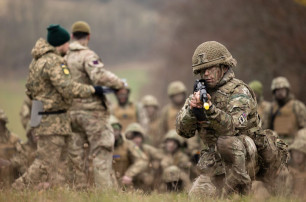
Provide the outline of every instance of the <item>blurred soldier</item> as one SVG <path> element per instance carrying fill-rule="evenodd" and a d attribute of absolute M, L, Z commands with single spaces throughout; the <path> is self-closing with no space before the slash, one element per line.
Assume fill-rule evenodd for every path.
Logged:
<path fill-rule="evenodd" d="M 139 120 L 137 109 L 137 105 L 129 100 L 131 89 L 128 87 L 127 87 L 117 91 L 115 95 L 116 95 L 117 102 L 118 103 L 113 106 L 112 111 L 113 115 L 117 118 L 122 125 L 122 130 L 125 131 L 128 125 L 135 122 L 138 122 Z"/>
<path fill-rule="evenodd" d="M 35 160 L 25 173 L 21 177 L 17 179 L 13 185 L 14 189 L 24 189 L 26 185 L 34 185 L 38 184 L 45 188 L 51 185 L 57 184 L 63 180 L 59 173 L 61 171 L 58 167 L 71 131 L 69 115 L 66 112 L 71 105 L 73 97 L 90 97 L 92 94 L 103 95 L 103 88 L 76 83 L 71 80 L 70 72 L 64 60 L 61 56 L 65 54 L 68 50 L 70 37 L 68 32 L 59 25 L 51 25 L 46 29 L 48 30 L 47 41 L 42 38 L 39 39 L 32 50 L 33 59 L 29 68 L 29 76 L 26 84 L 27 94 L 32 101 L 31 124 L 35 135 L 38 135 L 37 150 L 37 155 Z"/>
<path fill-rule="evenodd" d="M 30 128 L 29 125 L 30 117 L 31 113 L 32 103 L 31 99 L 27 96 L 26 96 L 22 104 L 22 106 L 20 112 L 20 117 L 22 125 L 24 128 L 26 130 Z"/>
<path fill-rule="evenodd" d="M 294 195 L 297 195 L 305 199 L 306 195 L 305 191 L 306 181 L 306 129 L 302 129 L 300 130 L 299 130 L 295 139 L 293 143 L 289 146 L 289 150 L 291 155 L 291 158 L 289 166 L 290 173 L 293 179 L 293 189 L 292 191 Z"/>
<path fill-rule="evenodd" d="M 226 170 L 224 186 L 222 192 L 223 196 L 229 194 L 235 191 L 242 193 L 248 193 L 251 187 L 251 180 L 249 175 L 246 170 L 246 153 L 245 146 L 239 135 L 246 135 L 251 137 L 255 143 L 262 160 L 262 173 L 271 177 L 276 174 L 279 168 L 284 162 L 287 156 L 280 158 L 275 142 L 261 130 L 261 124 L 258 116 L 255 96 L 247 85 L 240 80 L 236 79 L 232 68 L 236 66 L 236 61 L 224 45 L 214 41 L 210 41 L 200 44 L 196 49 L 192 58 L 192 66 L 194 74 L 200 74 L 201 78 L 204 79 L 207 90 L 207 103 L 210 107 L 204 111 L 203 102 L 200 98 L 200 91 L 196 92 L 187 99 L 177 118 L 177 131 L 179 135 L 188 138 L 193 137 L 197 131 L 206 148 L 201 157 L 205 163 L 201 170 L 207 170 L 216 166 L 215 170 L 209 171 L 210 174 L 216 176 L 222 172 L 224 162 Z M 201 178 L 198 178 L 191 189 L 191 193 L 195 190 L 202 186 Z"/>
<path fill-rule="evenodd" d="M 158 185 L 160 178 L 159 174 L 160 162 L 163 157 L 162 152 L 154 147 L 150 145 L 144 143 L 145 137 L 144 129 L 142 128 L 140 124 L 136 123 L 131 123 L 128 127 L 126 131 L 126 138 L 132 140 L 144 153 L 147 157 L 149 162 L 149 165 L 145 171 L 138 175 L 134 181 L 134 185 L 136 189 L 141 189 L 147 192 L 153 191 L 154 187 L 160 185 Z"/>
<path fill-rule="evenodd" d="M 179 191 L 188 189 L 190 185 L 189 173 L 191 164 L 187 155 L 181 151 L 182 146 L 184 143 L 184 139 L 177 134 L 175 130 L 170 130 L 164 138 L 164 143 L 163 158 L 161 162 L 162 170 L 163 170 L 162 179 L 166 185 L 167 190 L 174 190 L 178 189 Z M 174 178 L 170 177 L 173 176 Z"/>
<path fill-rule="evenodd" d="M 161 132 L 160 127 L 159 108 L 159 104 L 157 100 L 154 96 L 150 95 L 147 95 L 143 97 L 142 101 L 142 105 L 145 111 L 148 118 L 148 124 L 146 129 L 147 141 L 149 144 L 155 147 L 159 147 L 162 140 Z"/>
<path fill-rule="evenodd" d="M 94 181 L 95 186 L 104 188 L 113 186 L 110 176 L 112 169 L 112 154 L 114 142 L 114 137 L 108 122 L 109 116 L 109 111 L 106 104 L 106 97 L 91 96 L 85 99 L 75 98 L 69 112 L 71 120 L 72 131 L 73 131 L 70 154 L 70 157 L 73 163 L 73 168 L 74 172 L 73 183 L 77 188 L 86 187 L 87 181 L 85 167 L 85 163 L 86 159 L 84 145 L 89 143 L 89 156 L 92 157 Z M 84 84 L 102 86 L 106 86 L 115 89 L 123 88 L 124 84 L 117 76 L 104 68 L 104 65 L 98 55 L 88 47 L 91 31 L 89 26 L 86 22 L 78 21 L 72 25 L 72 36 L 74 40 L 69 46 L 69 50 L 65 58 L 69 67 L 73 81 Z"/>
<path fill-rule="evenodd" d="M 174 81 L 169 84 L 168 89 L 168 95 L 170 99 L 170 103 L 167 105 L 162 109 L 161 118 L 161 134 L 164 135 L 170 130 L 175 128 L 176 117 L 179 111 L 184 104 L 185 98 L 186 100 L 187 90 L 184 84 L 180 81 Z"/>
<path fill-rule="evenodd" d="M 2 188 L 5 186 L 9 186 L 17 176 L 17 173 L 10 164 L 10 158 L 15 155 L 16 151 L 15 145 L 19 143 L 19 139 L 7 129 L 6 124 L 9 122 L 5 113 L 1 108 L 0 110 L 0 187 Z"/>
<path fill-rule="evenodd" d="M 269 123 L 271 110 L 271 106 L 272 106 L 270 102 L 264 100 L 263 93 L 263 87 L 262 83 L 256 80 L 253 81 L 249 83 L 249 85 L 252 90 L 253 90 L 256 96 L 257 104 L 257 111 L 261 119 L 262 123 L 262 129 L 268 129 L 269 127 Z"/>
<path fill-rule="evenodd" d="M 272 108 L 270 116 L 271 117 L 270 124 L 270 129 L 275 130 L 279 134 L 280 138 L 284 139 L 288 144 L 292 143 L 297 131 L 302 128 L 306 128 L 306 110 L 305 105 L 301 102 L 295 99 L 290 92 L 290 85 L 288 81 L 285 77 L 278 77 L 273 79 L 271 87 L 272 92 L 275 100 L 272 105 Z"/>
<path fill-rule="evenodd" d="M 131 186 L 136 176 L 140 174 L 146 170 L 148 166 L 148 159 L 147 157 L 136 144 L 129 140 L 124 140 L 121 133 L 122 127 L 117 118 L 111 115 L 110 122 L 112 127 L 113 127 L 115 139 L 115 147 L 113 155 L 113 170 L 114 168 L 116 178 L 121 186 Z"/>

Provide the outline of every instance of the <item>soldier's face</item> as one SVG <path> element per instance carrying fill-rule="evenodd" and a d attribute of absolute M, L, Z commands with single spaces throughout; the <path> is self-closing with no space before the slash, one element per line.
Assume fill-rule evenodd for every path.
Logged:
<path fill-rule="evenodd" d="M 293 160 L 294 164 L 299 165 L 303 163 L 304 163 L 305 157 L 305 155 L 301 152 L 296 150 L 292 150 L 291 152 L 292 162 Z"/>
<path fill-rule="evenodd" d="M 288 94 L 288 90 L 285 88 L 279 88 L 281 89 L 276 89 L 274 93 L 276 100 L 282 100 L 286 99 Z"/>
<path fill-rule="evenodd" d="M 157 111 L 157 107 L 153 106 L 146 106 L 145 109 L 148 116 L 151 117 L 155 115 Z"/>
<path fill-rule="evenodd" d="M 169 153 L 173 153 L 177 150 L 178 146 L 177 142 L 174 140 L 169 139 L 169 140 L 166 141 L 166 143 L 165 147 L 167 152 Z"/>
<path fill-rule="evenodd" d="M 180 94 L 176 94 L 172 96 L 171 95 L 171 100 L 173 104 L 178 106 L 184 104 L 184 103 L 186 99 L 186 94 L 184 93 L 178 93 Z"/>
<path fill-rule="evenodd" d="M 116 128 L 113 128 L 115 140 L 118 140 L 119 139 L 121 134 L 121 130 Z"/>
<path fill-rule="evenodd" d="M 222 78 L 225 72 L 223 68 L 222 66 L 222 68 L 218 66 L 214 66 L 203 70 L 200 72 L 201 78 L 205 80 L 205 84 L 210 88 L 214 88 L 219 82 Z"/>
<path fill-rule="evenodd" d="M 129 91 L 126 89 L 120 89 L 116 94 L 117 99 L 120 105 L 125 104 L 128 102 L 129 95 Z"/>
<path fill-rule="evenodd" d="M 134 137 L 132 140 L 136 145 L 140 147 L 142 145 L 143 139 L 142 137 L 138 136 Z"/>

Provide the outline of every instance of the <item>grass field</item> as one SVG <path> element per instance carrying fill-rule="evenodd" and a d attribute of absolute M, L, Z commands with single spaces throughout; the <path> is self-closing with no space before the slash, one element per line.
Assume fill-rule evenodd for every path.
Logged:
<path fill-rule="evenodd" d="M 186 193 L 170 193 L 160 194 L 156 193 L 150 194 L 144 194 L 138 191 L 128 192 L 121 192 L 113 191 L 103 192 L 96 190 L 86 191 L 88 192 L 80 191 L 78 192 L 67 189 L 61 188 L 63 189 L 58 189 L 43 191 L 25 191 L 21 192 L 10 190 L 5 190 L 0 192 L 0 201 L 10 202 L 21 201 L 50 201 L 63 202 L 83 202 L 87 201 L 92 202 L 109 202 L 113 201 L 124 202 L 170 202 L 201 201 L 205 201 L 209 202 L 218 201 L 222 202 L 225 201 L 246 202 L 251 201 L 249 202 L 258 201 L 256 202 L 265 201 L 276 202 L 299 201 L 303 201 L 293 198 L 272 197 L 264 200 L 257 197 L 247 196 L 242 196 L 234 195 L 226 199 L 215 199 L 211 198 L 193 199 L 189 199 Z"/>
<path fill-rule="evenodd" d="M 25 86 L 26 78 L 22 79 L 12 78 L 6 78 L 2 77 L 0 81 L 0 108 L 4 109 L 7 115 L 9 120 L 8 127 L 11 131 L 17 134 L 21 139 L 25 140 L 25 131 L 22 126 L 20 120 L 19 114 L 23 100 L 25 96 Z M 148 72 L 146 69 L 142 69 L 137 67 L 133 67 L 127 66 L 128 67 L 114 69 L 113 72 L 121 78 L 125 78 L 132 89 L 131 100 L 137 100 L 142 86 L 148 82 L 147 78 L 148 76 Z M 113 94 L 107 97 L 109 97 L 111 101 L 115 101 Z"/>

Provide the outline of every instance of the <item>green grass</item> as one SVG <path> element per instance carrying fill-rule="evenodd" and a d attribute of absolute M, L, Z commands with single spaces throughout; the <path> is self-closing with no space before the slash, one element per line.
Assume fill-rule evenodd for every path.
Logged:
<path fill-rule="evenodd" d="M 21 124 L 19 114 L 23 100 L 25 96 L 25 86 L 26 78 L 22 79 L 12 78 L 14 79 L 3 79 L 3 77 L 0 81 L 0 107 L 5 111 L 7 115 L 9 120 L 8 127 L 11 131 L 17 134 L 20 138 L 24 140 L 26 139 L 25 132 Z M 139 96 L 139 93 L 143 85 L 147 84 L 148 73 L 146 69 L 139 68 L 135 67 L 122 68 L 112 71 L 116 74 L 121 78 L 126 78 L 128 83 L 132 90 L 131 99 L 133 100 L 137 100 Z M 109 96 L 111 101 L 114 102 L 115 100 L 114 95 Z"/>

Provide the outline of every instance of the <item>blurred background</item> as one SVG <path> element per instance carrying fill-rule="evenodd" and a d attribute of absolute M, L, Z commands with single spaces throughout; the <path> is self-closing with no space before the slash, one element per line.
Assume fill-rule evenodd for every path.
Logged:
<path fill-rule="evenodd" d="M 132 100 L 137 101 L 145 94 L 151 94 L 158 97 L 161 103 L 165 104 L 168 100 L 166 92 L 168 83 L 175 80 L 182 80 L 188 87 L 191 92 L 195 78 L 192 73 L 191 58 L 196 47 L 204 41 L 213 40 L 223 43 L 237 60 L 236 76 L 248 83 L 255 79 L 263 82 L 265 88 L 264 93 L 266 99 L 271 100 L 270 84 L 273 78 L 277 76 L 286 76 L 291 83 L 292 91 L 299 100 L 306 102 L 305 90 L 306 70 L 306 0 L 258 0 L 254 1 L 234 0 L 119 0 L 0 0 L 0 28 L 1 32 L 0 43 L 0 107 L 6 111 L 9 119 L 9 129 L 17 133 L 20 137 L 24 137 L 24 132 L 19 119 L 19 111 L 24 97 L 25 83 L 31 58 L 31 50 L 38 37 L 46 37 L 46 27 L 50 24 L 60 24 L 70 31 L 71 25 L 78 20 L 87 21 L 91 26 L 92 34 L 89 46 L 101 57 L 107 69 L 126 79 L 132 88 Z"/>

